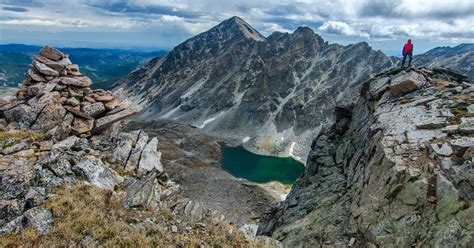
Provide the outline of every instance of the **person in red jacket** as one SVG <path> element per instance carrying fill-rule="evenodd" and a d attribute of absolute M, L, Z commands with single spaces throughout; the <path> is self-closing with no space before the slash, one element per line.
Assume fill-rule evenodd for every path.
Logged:
<path fill-rule="evenodd" d="M 409 67 L 411 66 L 412 58 L 413 48 L 413 44 L 411 43 L 411 39 L 408 39 L 407 43 L 404 46 L 402 52 L 403 56 L 402 65 L 402 69 L 404 66 L 407 55 L 409 57 L 408 66 Z"/>

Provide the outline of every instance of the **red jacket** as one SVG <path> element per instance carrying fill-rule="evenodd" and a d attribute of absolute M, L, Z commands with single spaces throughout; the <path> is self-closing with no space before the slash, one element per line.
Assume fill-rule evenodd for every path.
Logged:
<path fill-rule="evenodd" d="M 407 43 L 404 45 L 403 52 L 402 52 L 404 56 L 410 54 L 412 54 L 413 50 L 413 46 L 410 39 L 409 39 Z"/>

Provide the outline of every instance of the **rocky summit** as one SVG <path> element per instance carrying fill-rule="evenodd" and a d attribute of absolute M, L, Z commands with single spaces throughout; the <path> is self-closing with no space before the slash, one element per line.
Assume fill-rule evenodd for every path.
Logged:
<path fill-rule="evenodd" d="M 338 103 L 334 111 L 335 124 L 324 128 L 313 142 L 303 177 L 293 187 L 285 201 L 273 206 L 261 223 L 259 233 L 271 236 L 282 241 L 284 246 L 333 247 L 358 246 L 367 247 L 471 247 L 473 243 L 474 218 L 474 152 L 474 85 L 467 81 L 467 76 L 445 68 L 411 68 L 406 70 L 393 69 L 378 75 L 364 83 L 360 90 L 360 99 L 354 104 Z"/>
<path fill-rule="evenodd" d="M 267 237 L 256 237 L 256 227 L 238 230 L 238 226 L 229 222 L 223 214 L 208 207 L 204 204 L 181 193 L 181 186 L 169 178 L 161 161 L 160 142 L 156 136 L 139 129 L 121 131 L 121 120 L 136 112 L 127 101 L 122 101 L 119 94 L 107 91 L 90 89 L 91 80 L 80 73 L 78 65 L 72 64 L 67 55 L 51 47 L 44 47 L 35 58 L 28 71 L 22 86 L 15 95 L 0 98 L 0 246 L 34 245 L 45 246 L 172 246 L 193 244 L 197 246 L 226 246 L 233 244 L 277 247 L 280 243 Z M 228 180 L 235 180 L 224 176 Z"/>
<path fill-rule="evenodd" d="M 154 59 L 145 66 L 137 70 L 118 82 L 116 88 L 123 88 L 126 97 L 140 103 L 143 112 L 139 117 L 143 119 L 170 118 L 191 124 L 231 144 L 243 144 L 247 149 L 259 153 L 286 156 L 293 156 L 302 161 L 306 159 L 312 139 L 316 136 L 321 125 L 333 121 L 332 110 L 338 100 L 353 101 L 356 95 L 357 86 L 372 76 L 392 66 L 397 61 L 374 49 L 364 42 L 346 46 L 330 44 L 308 27 L 300 27 L 293 34 L 276 32 L 266 38 L 239 17 L 234 17 L 221 23 L 213 28 L 182 43 L 165 55 Z"/>

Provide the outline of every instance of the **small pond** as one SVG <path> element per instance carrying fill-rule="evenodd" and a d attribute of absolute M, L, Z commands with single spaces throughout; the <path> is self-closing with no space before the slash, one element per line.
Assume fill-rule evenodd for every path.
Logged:
<path fill-rule="evenodd" d="M 222 159 L 221 163 L 226 171 L 227 171 L 234 176 L 239 178 L 243 178 L 256 183 L 265 183 L 273 181 L 277 181 L 284 184 L 293 184 L 298 177 L 304 172 L 304 164 L 289 157 L 283 158 L 281 157 L 267 156 L 255 154 L 246 150 L 242 146 L 232 147 L 221 145 L 222 155 Z"/>

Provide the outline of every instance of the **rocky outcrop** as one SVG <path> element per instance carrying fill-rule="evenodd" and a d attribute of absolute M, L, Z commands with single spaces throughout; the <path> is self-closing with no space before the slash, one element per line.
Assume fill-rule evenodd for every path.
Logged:
<path fill-rule="evenodd" d="M 312 140 L 318 134 L 318 126 L 334 121 L 331 112 L 337 100 L 352 101 L 356 98 L 357 87 L 372 75 L 392 66 L 394 61 L 380 51 L 373 50 L 366 42 L 345 46 L 330 44 L 308 27 L 300 27 L 291 34 L 276 32 L 265 38 L 239 17 L 233 17 L 205 32 L 187 40 L 162 57 L 154 59 L 147 65 L 137 70 L 118 82 L 116 86 L 124 89 L 126 98 L 140 99 L 140 105 L 144 110 L 142 119 L 172 118 L 195 126 L 218 137 L 227 142 L 237 145 L 243 144 L 247 149 L 258 153 L 297 157 L 301 160 L 305 160 Z"/>
<path fill-rule="evenodd" d="M 87 134 L 101 129 L 136 112 L 133 108 L 123 108 L 118 111 L 114 111 L 122 103 L 109 91 L 89 89 L 93 81 L 80 73 L 78 65 L 72 64 L 67 55 L 53 48 L 46 46 L 40 51 L 31 64 L 22 86 L 16 91 L 16 99 L 2 102 L 0 106 L 0 118 L 4 118 L 10 127 L 28 128 L 45 132 L 59 140 L 66 137 L 71 133 L 76 135 Z"/>
<path fill-rule="evenodd" d="M 334 246 L 427 247 L 469 247 L 473 241 L 474 159 L 471 152 L 474 147 L 474 137 L 471 131 L 473 114 L 469 110 L 474 102 L 474 88 L 472 84 L 464 81 L 466 77 L 448 69 L 434 70 L 420 68 L 406 70 L 394 69 L 381 74 L 364 83 L 360 92 L 361 98 L 353 105 L 340 105 L 335 110 L 336 124 L 325 128 L 313 142 L 304 175 L 294 186 L 284 202 L 274 206 L 261 223 L 259 233 L 270 235 L 290 247 L 330 245 Z"/>
<path fill-rule="evenodd" d="M 17 232 L 27 225 L 33 227 L 42 235 L 46 235 L 54 220 L 53 214 L 42 206 L 44 201 L 50 197 L 56 187 L 67 184 L 77 184 L 84 181 L 104 190 L 108 190 L 125 197 L 120 199 L 124 207 L 157 209 L 160 205 L 160 193 L 165 192 L 164 198 L 168 199 L 179 193 L 179 186 L 168 180 L 160 161 L 160 154 L 157 150 L 158 140 L 154 136 L 148 143 L 148 134 L 139 130 L 133 133 L 121 133 L 120 137 L 141 137 L 137 145 L 135 139 L 124 145 L 125 139 L 119 139 L 115 136 L 119 131 L 116 125 L 111 125 L 135 112 L 109 92 L 100 90 L 93 91 L 89 88 L 91 81 L 80 73 L 77 65 L 72 65 L 67 56 L 54 48 L 44 47 L 37 56 L 30 67 L 22 88 L 17 91 L 16 97 L 6 97 L 0 100 L 2 120 L 0 146 L 0 234 Z M 132 145 L 134 149 L 132 170 L 124 173 L 125 164 L 131 153 Z M 124 164 L 120 168 L 114 163 L 109 163 L 111 157 Z M 110 116 L 120 115 L 120 118 Z M 110 130 L 103 129 L 111 126 Z"/>

